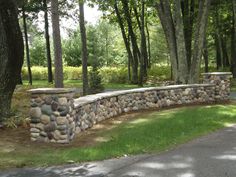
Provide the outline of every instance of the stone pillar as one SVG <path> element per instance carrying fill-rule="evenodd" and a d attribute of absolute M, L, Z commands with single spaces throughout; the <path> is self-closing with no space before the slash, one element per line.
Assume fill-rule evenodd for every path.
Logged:
<path fill-rule="evenodd" d="M 30 111 L 31 127 L 30 131 L 31 135 L 31 141 L 47 142 L 64 143 L 68 143 L 73 138 L 75 131 L 75 117 L 73 111 L 74 104 L 73 98 L 75 93 L 75 89 L 52 88 L 40 89 L 34 89 L 29 91 L 31 94 L 31 106 Z"/>
<path fill-rule="evenodd" d="M 232 73 L 230 72 L 214 72 L 212 73 L 204 73 L 203 76 L 203 82 L 209 84 L 215 84 L 215 99 L 217 102 L 220 101 L 229 101 L 230 89 L 230 78 L 232 77 Z"/>

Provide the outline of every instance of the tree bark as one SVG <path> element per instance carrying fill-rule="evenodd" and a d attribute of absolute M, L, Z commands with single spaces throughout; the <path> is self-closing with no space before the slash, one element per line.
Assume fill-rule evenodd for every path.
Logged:
<path fill-rule="evenodd" d="M 231 66 L 232 64 L 231 68 L 233 75 L 234 78 L 236 78 L 236 4 L 235 0 L 231 0 L 233 1 L 233 24 L 232 37 L 231 41 L 232 39 L 231 46 L 232 44 L 231 49 L 231 56 L 232 54 L 231 62 Z"/>
<path fill-rule="evenodd" d="M 216 69 L 219 70 L 222 66 L 222 51 L 220 39 L 219 39 L 217 34 L 215 32 L 214 39 L 215 48 L 216 62 Z"/>
<path fill-rule="evenodd" d="M 184 30 L 185 41 L 186 51 L 186 55 L 188 67 L 188 70 L 190 70 L 191 63 L 192 51 L 192 35 L 193 31 L 194 17 L 194 10 L 195 12 L 194 5 L 194 0 L 186 0 L 182 1 L 182 12 L 183 16 Z"/>
<path fill-rule="evenodd" d="M 120 13 L 119 8 L 118 10 L 117 0 L 115 0 L 114 7 L 118 22 L 118 23 L 120 27 L 124 43 L 125 43 L 125 45 L 128 57 L 128 78 L 130 82 L 131 80 L 131 73 L 130 69 L 131 63 L 133 60 L 133 56 L 130 48 L 130 44 L 128 38 L 126 34 L 124 25 L 123 20 Z"/>
<path fill-rule="evenodd" d="M 0 1 L 0 125 L 4 118 L 7 118 L 10 113 L 11 103 L 11 99 L 16 85 L 20 77 L 21 69 L 23 63 L 24 53 L 24 48 L 23 39 L 19 25 L 17 16 L 18 16 L 17 11 L 16 2 L 12 0 L 6 1 Z"/>
<path fill-rule="evenodd" d="M 145 9 L 142 9 L 146 7 L 144 6 L 143 5 L 144 2 L 141 2 L 141 14 L 140 16 L 139 14 L 137 8 L 137 4 L 134 4 L 133 7 L 134 12 L 137 22 L 138 26 L 141 36 L 141 38 L 144 38 L 145 42 L 146 40 L 145 23 Z M 148 61 L 148 51 L 146 42 L 144 44 L 144 40 L 141 46 L 142 47 L 144 48 L 142 50 L 141 48 L 141 53 L 143 52 L 142 56 L 139 57 L 143 57 L 143 74 L 142 78 L 143 76 L 146 80 L 147 79 Z M 141 18 L 143 18 L 144 24 L 144 29 L 142 25 L 142 20 Z M 145 29 L 144 30 L 144 31 L 141 30 Z M 143 12 L 144 14 L 142 14 Z M 143 15 L 143 17 L 141 16 Z M 140 17 L 139 19 L 139 15 Z M 139 79 L 141 79 L 140 77 Z"/>
<path fill-rule="evenodd" d="M 28 71 L 28 76 L 30 85 L 32 85 L 32 74 L 30 60 L 29 44 L 28 41 L 28 33 L 26 20 L 26 16 L 24 6 L 24 4 L 22 8 L 23 20 L 24 36 L 25 40 L 26 56 L 27 65 Z"/>
<path fill-rule="evenodd" d="M 88 78 L 87 63 L 88 59 L 87 44 L 86 35 L 86 31 L 84 17 L 84 2 L 83 0 L 79 0 L 79 5 L 80 13 L 79 17 L 81 37 L 82 47 L 82 62 L 83 84 L 83 95 L 87 95 L 89 93 Z"/>
<path fill-rule="evenodd" d="M 227 43 L 226 38 L 225 40 L 223 36 L 221 36 L 222 49 L 223 61 L 223 66 L 224 68 L 229 67 L 230 63 L 229 62 L 229 58 L 227 48 Z"/>
<path fill-rule="evenodd" d="M 145 58 L 147 53 L 146 52 L 146 43 L 145 26 L 145 4 L 144 0 L 142 0 L 142 4 L 141 19 L 141 25 L 140 23 L 141 27 L 141 49 L 140 66 L 140 71 L 139 82 L 139 86 L 143 86 L 143 81 L 145 74 Z"/>
<path fill-rule="evenodd" d="M 202 52 L 204 44 L 205 37 L 206 33 L 208 18 L 209 9 L 210 9 L 211 0 L 200 0 L 199 5 L 199 9 L 197 21 L 196 26 L 197 29 L 196 29 L 194 37 L 195 41 L 194 42 L 194 48 L 193 52 L 192 61 L 190 72 L 189 83 L 198 83 L 199 79 L 200 69 L 200 65 L 203 52 Z"/>
<path fill-rule="evenodd" d="M 181 0 L 175 0 L 174 3 L 174 7 L 175 25 L 175 29 L 177 52 L 178 63 L 179 81 L 181 83 L 187 83 L 188 81 L 188 71 L 189 71 L 188 67 L 187 58 L 185 41 L 184 32 L 183 20 L 181 12 Z"/>
<path fill-rule="evenodd" d="M 205 67 L 205 73 L 208 73 L 209 71 L 209 66 L 208 51 L 208 46 L 207 39 L 205 39 L 204 44 L 203 55 Z"/>
<path fill-rule="evenodd" d="M 148 51 L 148 64 L 147 65 L 150 70 L 151 67 L 151 58 L 152 60 L 151 55 L 151 45 L 150 38 L 150 34 L 147 21 L 146 19 L 146 25 L 147 39 L 147 43 L 148 47 L 147 45 Z"/>
<path fill-rule="evenodd" d="M 142 0 L 141 17 L 141 32 L 140 30 L 141 34 L 141 51 L 143 59 L 142 58 L 143 62 L 142 60 L 143 66 L 143 79 L 145 79 L 146 80 L 148 75 L 147 70 L 148 72 L 148 52 L 146 40 L 147 42 L 147 40 L 145 28 L 146 21 L 145 16 L 145 1 Z"/>
<path fill-rule="evenodd" d="M 55 87 L 58 88 L 62 88 L 64 87 L 63 82 L 63 70 L 62 55 L 61 38 L 60 32 L 59 15 L 58 4 L 58 0 L 51 0 L 52 21 L 53 36 L 54 50 L 54 54 L 55 72 Z"/>
<path fill-rule="evenodd" d="M 46 48 L 47 60 L 48 76 L 48 81 L 49 83 L 53 83 L 52 65 L 51 53 L 50 44 L 49 25 L 48 14 L 47 0 L 43 0 L 44 16 L 45 28 L 45 32 Z"/>
<path fill-rule="evenodd" d="M 179 79 L 178 72 L 178 65 L 177 50 L 175 33 L 175 29 L 171 11 L 169 1 L 167 0 L 160 0 L 160 2 L 158 3 L 156 3 L 156 7 L 160 21 L 162 25 L 163 29 L 167 42 L 170 53 L 170 60 L 172 65 L 173 77 L 174 81 L 178 83 Z"/>
<path fill-rule="evenodd" d="M 128 26 L 128 30 L 130 35 L 131 41 L 133 51 L 133 55 L 132 72 L 132 83 L 134 84 L 138 84 L 138 62 L 140 57 L 140 53 L 137 42 L 137 39 L 133 29 L 132 22 L 131 14 L 130 13 L 128 3 L 126 0 L 122 0 L 123 8 L 123 9 Z"/>

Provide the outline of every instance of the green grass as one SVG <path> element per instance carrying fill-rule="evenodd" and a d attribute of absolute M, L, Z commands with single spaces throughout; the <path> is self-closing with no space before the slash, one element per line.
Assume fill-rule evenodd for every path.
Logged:
<path fill-rule="evenodd" d="M 220 105 L 202 106 L 188 107 L 161 111 L 141 113 L 136 118 L 123 123 L 110 130 L 105 130 L 98 135 L 109 141 L 96 144 L 92 146 L 82 148 L 74 147 L 46 147 L 42 148 L 38 146 L 32 147 L 17 148 L 12 152 L 4 152 L 0 150 L 0 159 L 1 157 L 0 166 L 1 168 L 26 166 L 45 166 L 65 163 L 71 160 L 78 162 L 98 160 L 122 156 L 126 154 L 155 153 L 168 149 L 169 149 L 198 137 L 217 130 L 231 124 L 236 123 L 236 105 L 230 104 L 232 105 Z"/>
<path fill-rule="evenodd" d="M 22 87 L 27 89 L 30 88 L 48 87 L 54 87 L 54 85 L 47 82 L 47 80 L 34 80 L 32 86 L 29 85 L 27 80 L 25 80 L 23 81 L 23 85 Z M 137 85 L 129 84 L 110 83 L 105 83 L 104 85 L 105 89 L 130 89 L 139 87 Z M 65 80 L 64 82 L 64 86 L 68 88 L 74 87 L 81 88 L 82 88 L 82 81 L 80 80 Z"/>

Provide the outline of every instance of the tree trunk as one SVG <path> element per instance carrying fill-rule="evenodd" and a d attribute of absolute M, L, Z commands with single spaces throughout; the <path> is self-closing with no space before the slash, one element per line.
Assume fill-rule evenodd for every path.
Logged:
<path fill-rule="evenodd" d="M 128 26 L 128 30 L 131 38 L 131 42 L 133 50 L 133 55 L 132 72 L 132 83 L 134 84 L 138 84 L 138 62 L 140 57 L 140 53 L 137 42 L 136 36 L 133 29 L 132 22 L 131 13 L 130 15 L 128 3 L 126 0 L 122 0 L 123 8 L 123 9 Z"/>
<path fill-rule="evenodd" d="M 227 48 L 227 43 L 226 38 L 225 40 L 223 36 L 221 36 L 222 49 L 223 61 L 223 66 L 224 68 L 229 67 L 230 63 L 229 62 L 229 58 Z"/>
<path fill-rule="evenodd" d="M 47 60 L 48 76 L 48 81 L 49 83 L 53 83 L 52 65 L 51 55 L 50 42 L 49 27 L 48 17 L 48 13 L 47 0 L 43 0 L 44 16 L 45 28 L 45 32 L 46 48 Z"/>
<path fill-rule="evenodd" d="M 231 46 L 232 44 L 231 49 L 232 47 L 231 51 L 232 49 L 231 54 L 232 52 L 231 56 L 232 54 L 231 63 L 232 63 L 231 66 L 232 64 L 231 68 L 233 75 L 234 78 L 236 78 L 236 4 L 235 0 L 231 0 L 233 1 L 233 26 L 232 35 L 232 39 L 230 40 L 232 40 L 231 44 L 232 42 Z"/>
<path fill-rule="evenodd" d="M 31 70 L 30 57 L 29 47 L 28 38 L 28 33 L 26 20 L 26 16 L 24 6 L 24 4 L 22 8 L 23 20 L 24 35 L 25 41 L 26 53 L 26 57 L 28 72 L 28 77 L 30 85 L 32 85 L 32 74 Z"/>
<path fill-rule="evenodd" d="M 147 45 L 148 49 L 148 65 L 147 65 L 150 70 L 151 67 L 151 58 L 152 60 L 151 55 L 151 45 L 150 38 L 150 34 L 147 21 L 146 19 L 146 27 L 147 37 L 147 41 L 148 47 Z"/>
<path fill-rule="evenodd" d="M 18 21 L 17 7 L 16 6 L 15 1 L 11 0 L 6 1 L 0 1 L 0 59 L 0 115 L 0 125 L 4 118 L 6 118 L 10 113 L 11 103 L 11 99 L 16 85 L 20 77 L 21 69 L 23 63 L 24 49 L 23 39 L 22 36 Z"/>
<path fill-rule="evenodd" d="M 128 78 L 130 82 L 131 80 L 131 75 L 130 71 L 131 73 L 130 68 L 131 62 L 133 61 L 133 57 L 130 47 L 129 41 L 125 31 L 124 23 L 123 22 L 119 9 L 118 10 L 117 0 L 115 0 L 114 7 L 118 22 L 118 23 L 120 27 L 124 43 L 125 43 L 125 45 L 128 57 Z"/>
<path fill-rule="evenodd" d="M 208 52 L 208 46 L 207 39 L 205 39 L 204 44 L 203 55 L 205 67 L 205 73 L 208 73 L 209 71 L 209 67 Z"/>
<path fill-rule="evenodd" d="M 187 83 L 188 81 L 188 70 L 189 72 L 187 61 L 186 49 L 185 42 L 184 31 L 183 20 L 181 12 L 181 0 L 175 0 L 174 3 L 174 7 L 175 25 L 175 30 L 177 51 L 178 65 L 179 79 L 180 83 Z"/>
<path fill-rule="evenodd" d="M 141 51 L 143 59 L 142 58 L 143 62 L 142 60 L 143 66 L 143 78 L 141 78 L 146 80 L 148 75 L 147 71 L 148 67 L 148 52 L 146 40 L 147 42 L 147 40 L 145 28 L 145 9 L 146 11 L 145 7 L 145 3 L 144 1 L 140 2 L 142 3 L 141 20 L 141 32 L 140 30 L 141 34 Z"/>
<path fill-rule="evenodd" d="M 84 2 L 83 0 L 79 0 L 79 6 L 80 12 L 79 19 L 80 27 L 82 47 L 82 62 L 83 82 L 83 95 L 87 95 L 89 93 L 88 78 L 87 64 L 88 58 L 87 46 L 86 31 L 84 19 Z"/>
<path fill-rule="evenodd" d="M 144 0 L 142 0 L 142 4 L 141 19 L 141 25 L 140 23 L 141 27 L 141 49 L 140 66 L 140 71 L 139 82 L 139 86 L 143 86 L 143 79 L 145 75 L 145 57 L 148 57 L 144 55 L 148 54 L 146 52 L 146 43 L 145 26 L 145 4 Z"/>
<path fill-rule="evenodd" d="M 165 0 L 160 0 L 160 2 L 158 3 L 156 3 L 156 7 L 160 21 L 162 25 L 167 42 L 170 53 L 170 60 L 172 65 L 173 77 L 174 81 L 177 83 L 179 82 L 178 69 L 178 65 L 177 50 L 175 33 L 175 29 L 173 20 L 170 6 L 169 1 Z"/>
<path fill-rule="evenodd" d="M 62 54 L 61 40 L 60 31 L 59 17 L 58 4 L 58 0 L 51 0 L 52 21 L 53 36 L 54 50 L 54 54 L 55 72 L 55 87 L 58 88 L 62 88 L 64 87 L 63 82 L 63 71 Z"/>
<path fill-rule="evenodd" d="M 194 37 L 195 41 L 194 42 L 194 47 L 191 66 L 190 72 L 189 83 L 198 83 L 199 79 L 200 71 L 200 65 L 203 52 L 202 52 L 204 44 L 205 37 L 206 33 L 208 18 L 209 9 L 210 9 L 211 0 L 200 0 L 199 5 L 199 9 L 198 16 L 196 24 L 196 29 Z"/>
<path fill-rule="evenodd" d="M 221 48 L 222 50 L 221 46 L 221 42 L 220 42 L 217 34 L 216 33 L 214 39 L 215 43 L 214 41 L 215 47 L 216 61 L 216 69 L 219 70 L 222 66 L 222 52 Z"/>
<path fill-rule="evenodd" d="M 194 15 L 194 0 L 185 0 L 183 1 L 182 2 L 182 12 L 183 16 L 184 30 L 185 41 L 186 49 L 186 55 L 188 67 L 188 70 L 190 70 L 191 63 L 192 51 L 192 35 L 193 31 Z"/>

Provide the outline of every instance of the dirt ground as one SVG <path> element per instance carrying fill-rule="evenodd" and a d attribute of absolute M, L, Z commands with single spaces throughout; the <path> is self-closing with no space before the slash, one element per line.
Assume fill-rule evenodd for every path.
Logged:
<path fill-rule="evenodd" d="M 51 147 L 55 148 L 72 147 L 83 147 L 92 146 L 99 142 L 106 141 L 105 136 L 101 135 L 104 130 L 108 130 L 114 128 L 123 122 L 129 121 L 136 118 L 139 114 L 140 115 L 144 113 L 133 113 L 131 114 L 127 114 L 112 118 L 95 125 L 92 128 L 78 134 L 73 141 L 68 144 L 61 144 L 47 143 L 43 143 L 31 142 L 30 140 L 30 136 L 29 127 L 25 127 L 21 126 L 17 128 L 12 129 L 10 128 L 0 129 L 0 153 L 7 152 L 15 151 L 33 148 L 47 148 Z"/>

